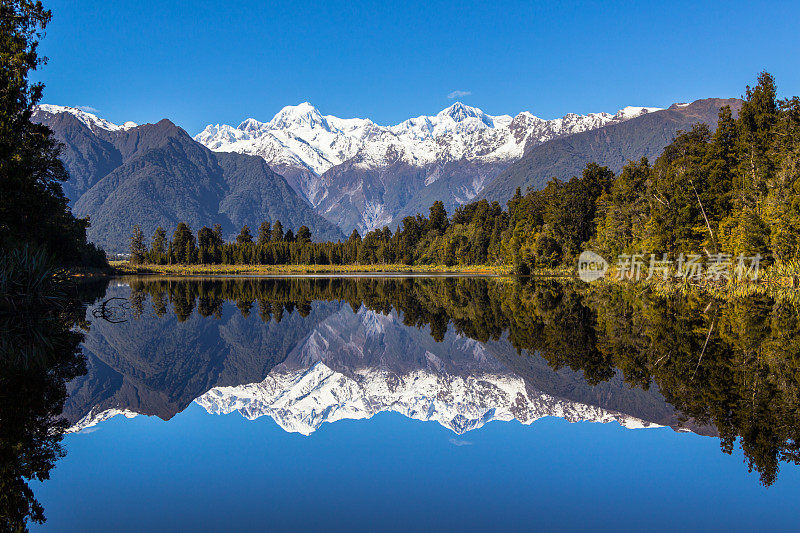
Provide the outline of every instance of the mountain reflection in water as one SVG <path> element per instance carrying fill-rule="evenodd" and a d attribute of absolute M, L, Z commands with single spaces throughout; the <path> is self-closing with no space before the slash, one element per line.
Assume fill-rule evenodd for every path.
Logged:
<path fill-rule="evenodd" d="M 574 421 L 616 422 L 631 429 L 661 426 L 719 437 L 723 451 L 730 453 L 738 437 L 750 467 L 758 471 L 764 484 L 775 482 L 780 461 L 797 462 L 798 396 L 800 324 L 796 305 L 759 296 L 722 302 L 697 295 L 637 294 L 623 287 L 595 286 L 551 281 L 526 283 L 491 278 L 416 278 L 130 279 L 112 283 L 103 298 L 127 298 L 127 320 L 121 324 L 94 318 L 84 341 L 87 373 L 71 382 L 64 411 L 73 432 L 90 427 L 117 414 L 145 414 L 170 419 L 194 401 L 213 414 L 237 411 L 249 419 L 270 416 L 285 430 L 309 435 L 327 421 L 366 418 L 383 411 L 395 411 L 414 419 L 435 421 L 461 435 L 492 420 L 518 420 L 526 425 L 546 415 Z"/>

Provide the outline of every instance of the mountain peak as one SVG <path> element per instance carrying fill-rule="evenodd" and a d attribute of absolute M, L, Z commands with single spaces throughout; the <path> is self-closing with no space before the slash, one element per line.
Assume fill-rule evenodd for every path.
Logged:
<path fill-rule="evenodd" d="M 485 122 L 488 117 L 483 111 L 477 108 L 465 105 L 461 102 L 456 102 L 436 115 L 440 118 L 448 117 L 457 122 L 461 122 L 469 118 L 476 118 L 484 122 Z"/>
<path fill-rule="evenodd" d="M 67 113 L 73 115 L 90 129 L 98 128 L 109 131 L 120 131 L 130 129 L 139 125 L 131 121 L 127 121 L 121 126 L 101 118 L 94 114 L 75 107 L 47 104 L 35 105 L 35 112 L 41 112 L 54 115 L 61 113 Z"/>
<path fill-rule="evenodd" d="M 618 111 L 613 117 L 617 120 L 627 120 L 638 117 L 645 114 L 662 110 L 664 108 L 651 107 L 627 106 Z"/>
<path fill-rule="evenodd" d="M 247 133 L 251 135 L 258 135 L 263 130 L 268 127 L 268 124 L 259 121 L 253 118 L 247 118 L 239 124 L 239 125 L 236 129 Z"/>
<path fill-rule="evenodd" d="M 321 127 L 327 130 L 330 129 L 326 120 L 321 114 L 313 105 L 306 101 L 294 106 L 286 106 L 279 111 L 269 123 L 272 128 L 280 128 L 299 127 L 310 128 Z"/>

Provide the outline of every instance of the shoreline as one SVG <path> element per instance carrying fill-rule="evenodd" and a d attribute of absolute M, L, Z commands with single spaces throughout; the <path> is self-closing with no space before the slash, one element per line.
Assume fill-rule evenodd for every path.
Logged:
<path fill-rule="evenodd" d="M 513 275 L 513 268 L 505 266 L 463 266 L 390 264 L 382 265 L 225 265 L 211 264 L 189 265 L 159 265 L 149 264 L 133 265 L 126 261 L 110 261 L 111 275 L 163 275 L 186 276 L 211 275 L 226 276 L 236 275 L 245 276 L 257 276 L 329 274 L 348 274 L 352 275 L 365 274 L 459 274 L 505 277 Z M 567 275 L 566 270 L 560 275 Z"/>
<path fill-rule="evenodd" d="M 110 261 L 108 269 L 79 270 L 70 272 L 70 277 L 87 280 L 131 276 L 206 277 L 281 277 L 289 276 L 306 277 L 331 277 L 335 276 L 354 277 L 377 275 L 398 276 L 409 275 L 414 277 L 456 275 L 512 279 L 516 277 L 511 266 L 474 265 L 465 266 L 388 264 L 382 265 L 223 265 L 215 264 L 183 265 L 160 265 L 150 264 L 132 265 L 127 261 Z M 682 283 L 675 280 L 667 281 L 645 281 L 635 282 L 615 279 L 610 276 L 586 285 L 619 285 L 668 293 L 692 291 L 707 293 L 717 297 L 751 294 L 779 293 L 783 296 L 800 297 L 800 288 L 794 276 L 768 268 L 757 281 L 739 282 L 714 282 Z M 579 281 L 575 269 L 535 269 L 524 279 L 543 278 Z"/>

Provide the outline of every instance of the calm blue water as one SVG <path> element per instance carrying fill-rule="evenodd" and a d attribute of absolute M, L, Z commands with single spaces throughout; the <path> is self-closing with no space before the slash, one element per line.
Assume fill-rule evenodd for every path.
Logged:
<path fill-rule="evenodd" d="M 195 404 L 168 422 L 146 417 L 110 419 L 94 432 L 67 437 L 68 456 L 57 465 L 51 480 L 35 488 L 49 515 L 46 529 L 57 531 L 236 530 L 348 531 L 433 529 L 454 530 L 605 530 L 710 531 L 797 530 L 799 477 L 796 469 L 787 469 L 775 485 L 765 490 L 744 468 L 742 454 L 722 455 L 715 439 L 664 429 L 628 430 L 616 424 L 572 423 L 548 417 L 527 427 L 515 422 L 494 422 L 460 437 L 435 423 L 414 421 L 393 413 L 382 413 L 369 420 L 342 421 L 326 425 L 309 437 L 287 433 L 267 418 L 249 422 L 237 413 L 214 417 Z"/>
<path fill-rule="evenodd" d="M 702 321 L 687 329 L 692 309 L 671 307 L 678 333 L 672 335 L 666 313 L 656 313 L 658 339 L 668 358 L 637 337 L 617 353 L 605 330 L 614 309 L 591 307 L 590 297 L 560 286 L 514 287 L 488 279 L 444 279 L 432 280 L 214 280 L 206 282 L 134 280 L 111 284 L 86 310 L 91 325 L 82 344 L 87 370 L 69 383 L 63 413 L 71 427 L 62 441 L 67 455 L 56 462 L 47 481 L 29 483 L 47 518 L 45 525 L 29 524 L 33 531 L 428 531 L 642 531 L 796 531 L 800 470 L 792 461 L 780 461 L 775 483 L 762 483 L 757 472 L 748 472 L 749 460 L 769 473 L 770 458 L 791 447 L 784 425 L 778 438 L 772 430 L 786 419 L 777 401 L 791 401 L 776 390 L 749 428 L 747 457 L 738 442 L 730 455 L 720 449 L 718 407 L 726 404 L 735 429 L 755 418 L 748 410 L 755 397 L 740 401 L 735 379 L 720 378 L 715 363 L 740 358 L 733 341 L 712 340 L 700 366 L 696 357 L 709 334 Z M 657 360 L 650 388 L 637 385 L 635 361 Z M 693 374 L 680 373 L 681 350 L 685 349 Z M 688 420 L 684 408 L 694 417 L 708 412 L 709 421 Z M 720 321 L 735 312 L 721 307 Z M 625 358 L 637 344 L 643 352 Z M 679 365 L 668 373 L 663 361 Z"/>

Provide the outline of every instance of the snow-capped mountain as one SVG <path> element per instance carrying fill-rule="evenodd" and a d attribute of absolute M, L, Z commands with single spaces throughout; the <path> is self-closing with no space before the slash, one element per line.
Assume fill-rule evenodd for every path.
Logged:
<path fill-rule="evenodd" d="M 268 123 L 249 118 L 236 127 L 218 124 L 208 126 L 194 138 L 214 151 L 237 152 L 261 156 L 324 216 L 341 227 L 347 233 L 353 228 L 366 231 L 388 224 L 402 214 L 415 195 L 439 182 L 432 195 L 450 207 L 470 201 L 504 168 L 521 157 L 527 148 L 553 139 L 598 128 L 631 119 L 660 109 L 651 107 L 627 107 L 616 113 L 569 114 L 559 119 L 545 120 L 524 111 L 514 117 L 507 115 L 491 116 L 476 108 L 457 102 L 435 115 L 412 118 L 393 126 L 378 125 L 368 119 L 345 119 L 322 114 L 307 101 L 296 106 L 286 106 Z"/>
<path fill-rule="evenodd" d="M 571 421 L 617 422 L 629 428 L 659 427 L 654 424 L 620 413 L 555 397 L 534 389 L 493 357 L 480 342 L 451 333 L 444 344 L 408 338 L 409 330 L 399 327 L 400 319 L 395 313 L 385 315 L 363 308 L 357 313 L 337 314 L 318 326 L 289 356 L 285 362 L 275 367 L 263 382 L 238 386 L 214 388 L 194 401 L 213 414 L 225 414 L 237 411 L 250 420 L 265 416 L 272 418 L 286 431 L 310 435 L 324 423 L 347 419 L 367 419 L 380 412 L 396 412 L 413 419 L 436 422 L 458 434 L 476 429 L 493 420 L 506 421 L 516 420 L 527 425 L 544 416 L 556 416 Z M 398 349 L 405 355 L 397 357 Z"/>
<path fill-rule="evenodd" d="M 251 118 L 244 121 L 236 128 L 228 125 L 209 125 L 194 138 L 214 151 L 232 151 L 260 155 L 272 164 L 292 163 L 319 174 L 355 155 L 374 125 L 371 121 L 359 119 L 344 120 L 329 116 L 324 116 L 307 101 L 299 105 L 285 107 L 269 122 L 264 123 Z"/>
<path fill-rule="evenodd" d="M 290 162 L 320 175 L 332 167 L 345 162 L 360 153 L 364 165 L 379 166 L 385 162 L 387 153 L 393 147 L 407 162 L 422 165 L 444 160 L 461 158 L 508 159 L 519 157 L 528 142 L 536 144 L 558 137 L 601 127 L 610 123 L 624 121 L 661 108 L 626 107 L 614 115 L 607 113 L 594 113 L 586 115 L 569 114 L 561 118 L 550 120 L 541 119 L 525 111 L 512 118 L 508 115 L 491 116 L 476 108 L 457 102 L 435 115 L 412 118 L 393 126 L 380 126 L 368 119 L 342 119 L 330 115 L 324 116 L 307 101 L 295 106 L 286 106 L 267 123 L 249 117 L 236 127 L 222 124 L 209 125 L 194 138 L 214 151 L 232 151 L 260 155 L 270 163 L 284 164 Z"/>
<path fill-rule="evenodd" d="M 123 131 L 139 126 L 134 122 L 128 121 L 121 125 L 114 124 L 93 114 L 74 107 L 46 104 L 36 105 L 36 111 L 42 113 L 52 115 L 56 115 L 60 113 L 68 113 L 73 115 L 91 130 L 100 129 L 110 131 Z"/>
<path fill-rule="evenodd" d="M 263 382 L 235 387 L 214 388 L 195 401 L 211 414 L 225 414 L 237 411 L 250 420 L 269 415 L 284 431 L 310 435 L 324 423 L 347 419 L 367 419 L 381 412 L 396 412 L 415 420 L 434 421 L 458 434 L 479 428 L 491 421 L 518 421 L 526 425 L 546 416 L 560 417 L 569 421 L 616 422 L 631 429 L 659 426 L 624 414 L 608 411 L 598 407 L 568 401 L 528 390 L 524 380 L 511 374 L 485 374 L 461 376 L 422 370 L 403 375 L 380 369 L 362 369 L 353 378 L 334 371 L 322 363 L 317 363 L 308 368 L 291 371 L 275 370 Z"/>
<path fill-rule="evenodd" d="M 396 312 L 382 314 L 363 307 L 355 312 L 343 304 L 340 309 L 317 322 L 311 330 L 290 347 L 285 359 L 270 370 L 261 381 L 215 385 L 194 400 L 210 413 L 222 414 L 237 411 L 249 419 L 270 416 L 285 430 L 310 435 L 324 423 L 347 419 L 364 419 L 385 411 L 397 412 L 415 420 L 434 421 L 459 434 L 478 428 L 492 420 L 531 423 L 544 416 L 556 416 L 571 421 L 617 422 L 628 428 L 656 427 L 671 420 L 665 413 L 638 411 L 625 412 L 543 390 L 508 368 L 496 355 L 506 341 L 490 346 L 448 330 L 442 342 L 436 342 L 426 330 L 407 326 Z M 75 420 L 70 432 L 84 430 L 120 414 L 130 418 L 137 414 L 131 399 L 151 395 L 143 389 L 135 394 L 128 392 L 103 406 L 87 406 Z M 566 388 L 575 392 L 585 386 L 578 376 L 578 381 Z M 558 381 L 571 378 L 548 371 L 544 374 Z M 615 396 L 614 392 L 602 395 L 607 401 Z"/>

